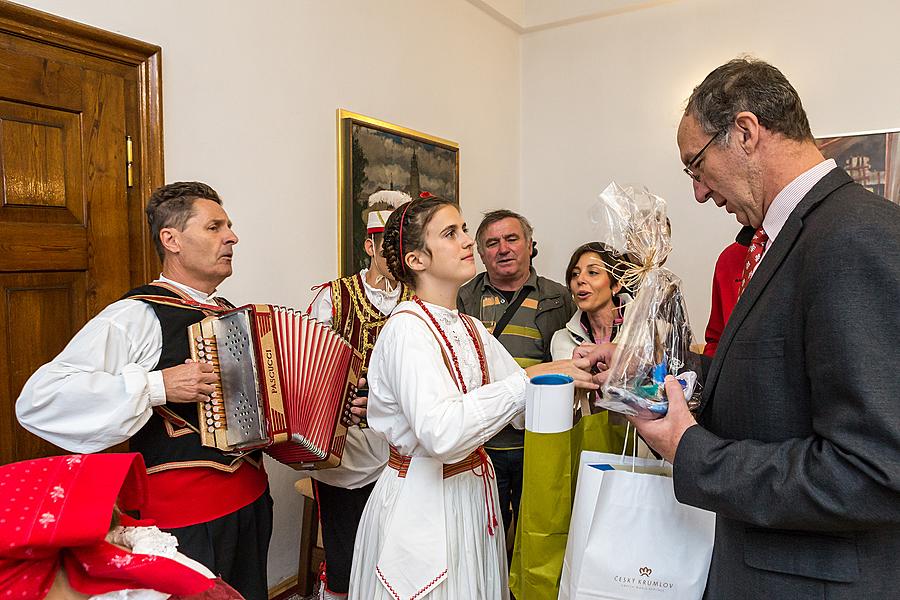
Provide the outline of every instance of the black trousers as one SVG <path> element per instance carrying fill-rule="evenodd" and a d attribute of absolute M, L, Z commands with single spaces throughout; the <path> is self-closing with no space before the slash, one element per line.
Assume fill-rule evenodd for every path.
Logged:
<path fill-rule="evenodd" d="M 498 490 L 498 500 L 500 505 L 505 531 L 509 531 L 513 513 L 518 515 L 522 490 L 524 449 L 500 450 L 485 448 L 490 457 L 494 468 Z"/>
<path fill-rule="evenodd" d="M 267 553 L 272 532 L 273 502 L 268 489 L 254 502 L 234 512 L 209 522 L 166 530 L 178 539 L 178 550 L 187 556 L 203 564 L 235 589 L 247 600 L 268 600 L 267 573 Z"/>
<path fill-rule="evenodd" d="M 340 594 L 348 593 L 355 539 L 359 523 L 366 503 L 374 487 L 375 483 L 356 489 L 346 489 L 328 485 L 318 481 L 313 481 L 322 529 L 322 535 L 326 561 L 326 584 L 329 591 Z"/>

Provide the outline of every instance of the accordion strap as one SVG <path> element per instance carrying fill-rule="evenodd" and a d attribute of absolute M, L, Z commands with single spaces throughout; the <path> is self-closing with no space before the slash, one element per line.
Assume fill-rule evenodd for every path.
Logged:
<path fill-rule="evenodd" d="M 199 428 L 195 426 L 164 405 L 160 405 L 153 408 L 154 412 L 165 421 L 175 427 L 188 430 L 193 433 L 200 434 Z M 247 458 L 252 450 L 245 451 L 223 452 L 227 456 L 235 457 L 235 460 L 241 459 L 248 460 L 255 468 L 259 469 L 262 463 Z M 152 471 L 148 468 L 148 473 L 166 469 L 157 467 Z"/>
<path fill-rule="evenodd" d="M 130 296 L 126 299 L 140 300 L 157 304 L 200 311 L 207 315 L 214 315 L 234 308 L 228 301 L 222 298 L 214 298 L 215 304 L 205 304 L 194 300 L 177 287 L 161 281 L 156 281 L 149 286 L 167 290 L 177 295 L 177 297 L 172 297 L 164 295 L 144 294 Z"/>
<path fill-rule="evenodd" d="M 189 429 L 196 433 L 199 433 L 199 429 L 181 417 L 176 413 L 164 405 L 154 406 L 153 411 L 166 421 L 177 427 Z"/>
<path fill-rule="evenodd" d="M 221 313 L 230 310 L 229 308 L 218 304 L 214 305 L 204 304 L 191 299 L 175 298 L 167 296 L 146 294 L 131 296 L 126 299 L 139 300 L 164 305 L 200 311 L 208 315 L 212 315 Z"/>

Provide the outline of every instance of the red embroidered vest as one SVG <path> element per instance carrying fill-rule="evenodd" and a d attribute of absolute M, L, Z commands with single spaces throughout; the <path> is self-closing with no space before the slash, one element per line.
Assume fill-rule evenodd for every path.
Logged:
<path fill-rule="evenodd" d="M 332 298 L 332 327 L 338 333 L 363 355 L 363 374 L 367 371 L 372 351 L 377 337 L 389 317 L 381 313 L 367 298 L 361 276 L 357 274 L 335 280 L 330 283 Z M 410 291 L 402 285 L 398 303 L 412 298 Z"/>

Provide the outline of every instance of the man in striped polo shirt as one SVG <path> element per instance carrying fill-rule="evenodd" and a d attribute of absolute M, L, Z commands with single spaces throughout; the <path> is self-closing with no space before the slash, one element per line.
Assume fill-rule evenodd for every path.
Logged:
<path fill-rule="evenodd" d="M 535 252 L 532 240 L 533 228 L 525 217 L 505 209 L 486 213 L 476 233 L 477 248 L 486 269 L 459 290 L 458 304 L 460 312 L 479 318 L 523 368 L 550 360 L 550 341 L 555 331 L 562 329 L 577 309 L 567 288 L 554 281 L 538 276 L 530 262 Z M 494 464 L 504 525 L 508 532 L 513 512 L 517 514 L 522 487 L 522 466 L 524 451 L 524 432 L 509 425 L 484 445 Z"/>

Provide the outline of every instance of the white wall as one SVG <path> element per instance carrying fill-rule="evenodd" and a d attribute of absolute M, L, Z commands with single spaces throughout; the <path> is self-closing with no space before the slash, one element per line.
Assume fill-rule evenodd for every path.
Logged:
<path fill-rule="evenodd" d="M 813 0 L 758 0 L 752 3 L 724 0 L 684 0 L 650 9 L 522 35 L 522 210 L 535 224 L 541 251 L 536 264 L 543 273 L 561 279 L 571 250 L 594 236 L 587 214 L 597 195 L 611 181 L 641 183 L 669 201 L 674 250 L 667 266 L 683 277 L 694 331 L 702 336 L 708 315 L 712 271 L 716 257 L 740 227 L 732 217 L 710 203 L 701 206 L 694 201 L 689 179 L 682 173 L 674 135 L 687 96 L 709 71 L 739 54 L 752 53 L 780 67 L 802 96 L 815 135 L 900 127 L 900 83 L 896 78 L 896 24 L 900 19 L 900 4 L 893 0 L 862 0 L 851 5 Z M 569 216 L 560 218 L 560 207 L 565 206 Z"/>
<path fill-rule="evenodd" d="M 465 1 L 381 0 L 377 1 L 258 0 L 254 2 L 211 0 L 78 0 L 28 0 L 26 5 L 163 46 L 166 181 L 197 179 L 208 182 L 220 192 L 241 239 L 235 258 L 235 274 L 221 288 L 233 302 L 272 302 L 305 308 L 311 298 L 310 286 L 334 278 L 337 269 L 336 108 L 344 108 L 450 139 L 461 144 L 461 199 L 465 211 L 474 221 L 488 204 L 518 204 L 520 59 L 517 35 Z M 272 463 L 268 468 L 277 511 L 270 556 L 269 580 L 272 585 L 296 574 L 300 502 L 293 490 L 294 472 Z"/>

